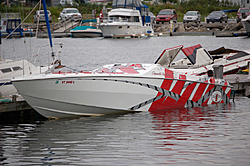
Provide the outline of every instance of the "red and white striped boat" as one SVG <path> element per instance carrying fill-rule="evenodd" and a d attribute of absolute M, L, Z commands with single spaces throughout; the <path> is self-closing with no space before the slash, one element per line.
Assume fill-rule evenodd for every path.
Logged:
<path fill-rule="evenodd" d="M 130 111 L 152 111 L 177 108 L 190 107 L 197 107 L 211 104 L 224 103 L 229 103 L 231 88 L 227 81 L 222 78 L 216 78 L 205 75 L 200 76 L 188 73 L 179 72 L 178 69 L 172 70 L 165 67 L 160 64 L 141 64 L 128 63 L 124 64 L 118 64 L 106 65 L 98 69 L 91 71 L 76 73 L 55 73 L 36 75 L 25 76 L 13 79 L 12 82 L 29 104 L 42 115 L 49 118 L 60 118 L 68 116 L 97 115 Z"/>

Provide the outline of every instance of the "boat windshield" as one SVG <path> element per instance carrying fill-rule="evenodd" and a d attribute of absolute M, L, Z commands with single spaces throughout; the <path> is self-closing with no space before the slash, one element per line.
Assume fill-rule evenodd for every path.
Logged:
<path fill-rule="evenodd" d="M 160 11 L 159 15 L 171 15 L 171 11 Z"/>

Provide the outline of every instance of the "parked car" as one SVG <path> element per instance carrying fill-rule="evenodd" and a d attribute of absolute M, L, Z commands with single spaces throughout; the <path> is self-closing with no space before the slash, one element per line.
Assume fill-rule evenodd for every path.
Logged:
<path fill-rule="evenodd" d="M 220 11 L 213 11 L 213 12 L 209 14 L 206 18 L 206 22 L 208 23 L 210 22 L 215 23 L 213 22 L 218 22 L 222 23 L 224 20 L 226 24 L 228 20 L 228 15 L 224 13 L 226 12 Z"/>
<path fill-rule="evenodd" d="M 239 8 L 237 14 L 236 18 L 237 22 L 237 23 L 241 21 L 243 15 L 243 17 L 248 17 L 246 16 L 250 15 L 250 8 Z"/>
<path fill-rule="evenodd" d="M 151 12 L 149 12 L 150 19 L 151 23 L 156 23 L 156 16 Z"/>
<path fill-rule="evenodd" d="M 78 9 L 74 8 L 64 8 L 60 14 L 60 19 L 63 20 L 67 20 L 71 18 L 73 18 L 74 21 L 77 21 L 82 20 L 82 16 L 80 12 L 79 13 Z"/>
<path fill-rule="evenodd" d="M 72 0 L 60 0 L 59 4 L 63 6 L 73 6 L 74 5 L 78 6 L 80 5 Z"/>
<path fill-rule="evenodd" d="M 164 9 L 160 11 L 156 18 L 156 23 L 158 24 L 160 22 L 164 23 L 165 22 L 170 22 L 170 20 L 173 20 L 176 24 L 177 20 L 177 14 L 175 10 L 173 9 Z"/>
<path fill-rule="evenodd" d="M 39 22 L 45 22 L 46 21 L 45 18 L 44 10 L 37 10 L 35 14 L 34 15 L 34 23 L 37 23 L 39 19 Z M 49 21 L 51 24 L 52 20 L 52 16 L 50 11 L 48 10 L 47 9 Z"/>
<path fill-rule="evenodd" d="M 183 23 L 190 22 L 200 23 L 201 21 L 201 16 L 199 12 L 197 11 L 189 11 L 184 15 L 183 19 Z"/>

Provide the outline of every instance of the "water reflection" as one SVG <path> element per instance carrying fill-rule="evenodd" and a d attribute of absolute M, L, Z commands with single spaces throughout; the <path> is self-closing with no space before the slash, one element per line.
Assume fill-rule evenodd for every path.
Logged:
<path fill-rule="evenodd" d="M 156 111 L 151 113 L 146 112 L 110 115 L 95 117 L 83 117 L 72 119 L 62 119 L 50 121 L 46 121 L 42 124 L 29 124 L 5 125 L 0 128 L 0 164 L 15 165 L 166 165 L 177 165 L 181 164 L 188 165 L 246 165 L 249 161 L 249 142 L 250 138 L 249 129 L 249 102 L 245 98 L 240 100 L 236 99 L 238 106 L 233 105 L 199 108 Z"/>

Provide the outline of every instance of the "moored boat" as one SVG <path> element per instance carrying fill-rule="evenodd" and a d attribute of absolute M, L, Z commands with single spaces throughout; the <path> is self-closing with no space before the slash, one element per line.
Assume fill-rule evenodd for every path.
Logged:
<path fill-rule="evenodd" d="M 249 14 L 246 18 L 241 20 L 241 22 L 249 37 L 250 37 L 250 16 Z"/>
<path fill-rule="evenodd" d="M 199 76 L 188 74 L 184 74 L 177 71 L 170 70 L 158 64 L 140 64 L 128 63 L 126 64 L 117 64 L 107 65 L 95 70 L 78 73 L 54 73 L 38 75 L 25 76 L 13 79 L 12 81 L 15 86 L 30 105 L 41 114 L 46 117 L 53 118 L 58 118 L 77 115 L 98 115 L 118 112 L 135 111 L 153 111 L 157 110 L 190 107 L 195 107 L 212 104 L 221 103 L 229 103 L 231 89 L 227 81 L 220 78 L 208 77 L 207 75 Z"/>
<path fill-rule="evenodd" d="M 51 69 L 52 65 L 50 66 L 43 67 L 34 65 L 28 61 L 24 59 L 20 60 L 12 60 L 8 59 L 6 60 L 0 60 L 0 91 L 1 95 L 6 96 L 14 95 L 17 94 L 17 91 L 13 85 L 12 86 L 11 79 L 14 77 L 22 76 L 23 75 L 36 74 L 41 73 L 47 71 L 50 67 Z"/>
<path fill-rule="evenodd" d="M 102 30 L 103 36 L 104 37 L 111 37 L 117 35 L 127 35 L 140 34 L 153 33 L 152 23 L 151 25 L 149 10 L 147 6 L 142 4 L 140 1 L 136 0 L 129 1 L 121 0 L 113 0 L 113 4 L 112 9 L 108 14 L 108 18 L 107 19 L 103 19 L 102 23 L 100 23 L 100 29 Z M 107 10 L 103 10 L 102 14 L 107 15 L 103 12 Z"/>
<path fill-rule="evenodd" d="M 94 23 L 95 25 L 96 23 L 96 19 L 92 19 L 90 20 L 83 20 L 81 24 L 81 25 L 78 26 L 73 29 L 70 30 L 70 32 L 72 35 L 72 37 L 80 38 L 83 37 L 101 37 L 102 35 L 102 31 L 96 27 L 96 25 L 94 27 Z M 85 25 L 83 24 L 87 23 L 90 25 Z"/>
<path fill-rule="evenodd" d="M 76 73 L 72 72 L 68 73 L 61 70 L 57 72 L 48 72 L 37 75 L 28 75 L 19 77 L 12 79 L 12 82 L 26 101 L 37 111 L 44 116 L 50 118 L 60 118 L 69 116 L 94 115 L 110 114 L 111 113 L 135 111 L 154 111 L 168 109 L 192 107 L 198 107 L 213 104 L 228 103 L 230 99 L 231 87 L 227 81 L 223 79 L 223 66 L 219 65 L 213 66 L 214 70 L 214 75 L 211 69 L 208 74 L 200 75 L 192 74 L 193 69 L 186 69 L 186 73 L 181 70 L 169 68 L 167 64 L 172 61 L 171 57 L 164 55 L 171 54 L 177 54 L 180 50 L 181 46 L 173 48 L 167 49 L 160 57 L 155 64 L 132 63 L 116 64 L 106 65 L 100 68 L 90 71 L 83 71 Z M 45 5 L 45 0 L 43 0 L 43 4 Z M 45 6 L 43 10 L 47 10 Z"/>

